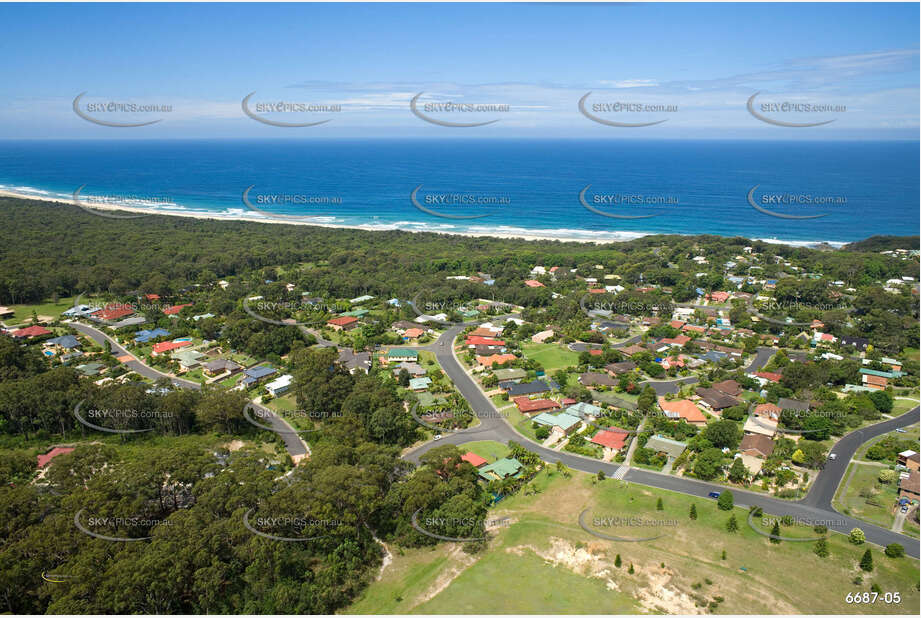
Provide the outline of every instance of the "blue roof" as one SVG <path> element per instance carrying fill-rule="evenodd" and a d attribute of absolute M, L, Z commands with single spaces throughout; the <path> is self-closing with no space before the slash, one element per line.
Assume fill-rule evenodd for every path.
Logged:
<path fill-rule="evenodd" d="M 244 371 L 245 375 L 252 378 L 257 379 L 265 377 L 273 374 L 277 372 L 277 370 L 270 366 L 259 366 Z"/>
<path fill-rule="evenodd" d="M 158 328 L 151 330 L 141 330 L 136 333 L 135 342 L 143 343 L 155 338 L 169 336 L 170 332 L 162 328 Z"/>
<path fill-rule="evenodd" d="M 81 345 L 78 339 L 73 335 L 66 335 L 47 340 L 45 344 L 57 345 L 63 348 L 68 349 L 78 347 Z"/>

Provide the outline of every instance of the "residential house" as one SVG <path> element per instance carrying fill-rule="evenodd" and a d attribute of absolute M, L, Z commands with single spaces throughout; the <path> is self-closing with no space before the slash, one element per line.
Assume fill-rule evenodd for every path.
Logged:
<path fill-rule="evenodd" d="M 542 283 L 538 281 L 533 279 L 529 279 L 524 282 L 524 284 L 528 287 L 533 288 L 537 288 L 546 287 Z"/>
<path fill-rule="evenodd" d="M 907 477 L 901 478 L 899 486 L 899 499 L 904 498 L 913 501 L 919 501 L 919 470 L 910 470 Z"/>
<path fill-rule="evenodd" d="M 508 353 L 504 354 L 496 354 L 488 356 L 476 356 L 476 359 L 479 365 L 487 367 L 491 367 L 496 364 L 505 364 L 505 363 L 514 361 L 518 358 L 513 354 Z"/>
<path fill-rule="evenodd" d="M 402 362 L 395 366 L 392 370 L 394 376 L 398 376 L 404 369 L 408 372 L 410 376 L 415 377 L 425 376 L 427 372 L 422 366 L 417 363 L 411 362 Z"/>
<path fill-rule="evenodd" d="M 408 388 L 415 392 L 422 392 L 428 389 L 432 382 L 431 378 L 425 377 L 420 377 L 416 378 L 413 378 L 409 380 Z"/>
<path fill-rule="evenodd" d="M 481 468 L 488 464 L 488 461 L 482 457 L 472 452 L 468 452 L 461 456 L 462 460 L 470 464 L 475 468 Z"/>
<path fill-rule="evenodd" d="M 777 406 L 784 411 L 790 410 L 796 412 L 808 412 L 810 405 L 808 402 L 787 398 L 780 398 L 778 401 Z"/>
<path fill-rule="evenodd" d="M 500 388 L 506 391 L 510 397 L 514 397 L 526 395 L 533 395 L 541 393 L 549 392 L 560 387 L 554 380 L 536 380 L 534 381 L 525 383 L 505 382 L 499 384 Z"/>
<path fill-rule="evenodd" d="M 600 418 L 603 414 L 603 409 L 590 403 L 582 402 L 578 402 L 569 406 L 565 411 L 572 416 L 576 416 L 584 420 L 588 421 Z"/>
<path fill-rule="evenodd" d="M 548 399 L 538 399 L 532 400 L 527 397 L 522 396 L 513 399 L 520 412 L 527 414 L 561 408 L 560 404 L 555 401 Z"/>
<path fill-rule="evenodd" d="M 658 402 L 659 406 L 667 417 L 673 420 L 683 419 L 688 423 L 697 426 L 704 426 L 707 422 L 707 418 L 701 410 L 692 402 L 686 399 L 672 401 L 668 401 L 663 397 L 659 397 Z"/>
<path fill-rule="evenodd" d="M 494 374 L 500 382 L 519 382 L 527 376 L 527 372 L 523 369 L 517 368 L 509 368 L 505 369 L 499 369 L 494 371 Z"/>
<path fill-rule="evenodd" d="M 578 428 L 581 423 L 581 419 L 576 416 L 572 416 L 564 412 L 553 415 L 544 412 L 534 416 L 533 421 L 537 424 L 550 427 L 552 433 L 563 435 L 568 435 Z"/>
<path fill-rule="evenodd" d="M 14 338 L 27 339 L 32 339 L 34 338 L 54 334 L 49 330 L 41 326 L 35 325 L 19 329 L 9 334 Z"/>
<path fill-rule="evenodd" d="M 840 346 L 854 346 L 858 351 L 865 352 L 870 343 L 869 339 L 860 337 L 848 336 L 845 335 L 840 338 Z"/>
<path fill-rule="evenodd" d="M 599 387 L 597 386 L 613 387 L 617 385 L 617 382 L 609 375 L 605 373 L 587 372 L 580 374 L 578 380 L 583 386 L 590 387 Z"/>
<path fill-rule="evenodd" d="M 733 397 L 739 397 L 742 392 L 741 386 L 734 380 L 729 379 L 721 382 L 713 383 L 712 388 Z"/>
<path fill-rule="evenodd" d="M 167 352 L 170 352 L 176 349 L 193 345 L 192 340 L 182 340 L 178 341 L 173 341 L 156 343 L 152 347 L 151 356 L 158 356 Z"/>
<path fill-rule="evenodd" d="M 66 335 L 46 340 L 43 342 L 43 346 L 54 349 L 59 352 L 73 350 L 81 346 L 80 342 L 75 335 L 68 334 Z"/>
<path fill-rule="evenodd" d="M 180 350 L 182 351 L 172 353 L 171 358 L 178 361 L 182 370 L 185 371 L 199 367 L 201 360 L 207 356 L 197 350 Z"/>
<path fill-rule="evenodd" d="M 775 447 L 775 443 L 769 436 L 758 434 L 748 434 L 743 437 L 739 449 L 742 454 L 760 458 L 768 458 L 773 452 Z"/>
<path fill-rule="evenodd" d="M 906 450 L 898 454 L 898 463 L 903 466 L 911 470 L 919 470 L 919 453 L 912 450 Z"/>
<path fill-rule="evenodd" d="M 781 416 L 782 412 L 781 408 L 774 404 L 770 403 L 766 403 L 756 406 L 743 426 L 743 432 L 746 434 L 752 434 L 765 436 L 772 439 L 777 432 L 777 426 Z"/>
<path fill-rule="evenodd" d="M 338 351 L 338 361 L 342 364 L 353 374 L 360 371 L 368 373 L 372 365 L 371 352 L 355 352 L 351 349 L 345 348 Z M 424 369 L 421 374 L 425 374 Z"/>
<path fill-rule="evenodd" d="M 119 303 L 112 303 L 107 305 L 103 308 L 93 313 L 91 316 L 94 319 L 110 322 L 136 313 L 132 306 Z"/>
<path fill-rule="evenodd" d="M 247 388 L 255 385 L 267 377 L 277 373 L 277 369 L 270 366 L 258 366 L 244 370 L 244 377 L 240 382 L 241 385 Z"/>
<path fill-rule="evenodd" d="M 145 343 L 153 339 L 170 336 L 170 332 L 162 328 L 157 328 L 150 330 L 142 330 L 135 333 L 134 341 L 137 343 Z"/>
<path fill-rule="evenodd" d="M 284 374 L 265 385 L 266 390 L 274 397 L 280 396 L 286 393 L 292 385 L 293 381 L 293 376 L 290 374 Z"/>
<path fill-rule="evenodd" d="M 83 376 L 88 377 L 99 375 L 107 368 L 104 364 L 96 362 L 76 366 L 75 370 Z"/>
<path fill-rule="evenodd" d="M 654 435 L 647 440 L 645 447 L 654 451 L 657 455 L 664 454 L 671 460 L 675 459 L 683 453 L 686 448 L 687 444 L 659 435 Z"/>
<path fill-rule="evenodd" d="M 702 403 L 712 411 L 719 414 L 725 409 L 738 405 L 741 401 L 733 397 L 714 388 L 705 388 L 701 387 L 696 389 L 696 394 L 701 397 Z"/>
<path fill-rule="evenodd" d="M 531 337 L 531 341 L 535 343 L 543 343 L 555 335 L 555 331 L 548 329 L 535 334 Z"/>
<path fill-rule="evenodd" d="M 502 480 L 509 477 L 518 476 L 524 466 L 516 459 L 512 458 L 503 458 L 491 464 L 486 465 L 478 469 L 479 476 L 487 481 L 498 480 Z"/>
<path fill-rule="evenodd" d="M 229 359 L 216 359 L 203 364 L 203 371 L 206 375 L 215 376 L 227 373 L 233 374 L 243 368 L 242 366 L 234 361 Z"/>
<path fill-rule="evenodd" d="M 414 362 L 418 362 L 418 351 L 410 349 L 393 348 L 387 351 L 386 358 L 387 363 Z"/>
<path fill-rule="evenodd" d="M 346 331 L 351 330 L 359 326 L 358 318 L 354 316 L 340 316 L 327 321 L 327 325 L 331 327 L 333 330 L 340 331 Z"/>
<path fill-rule="evenodd" d="M 626 441 L 630 434 L 626 431 L 612 430 L 599 430 L 589 441 L 602 446 L 604 451 L 605 459 L 609 459 L 618 453 L 624 446 Z"/>
<path fill-rule="evenodd" d="M 169 307 L 163 309 L 162 311 L 165 315 L 172 316 L 176 316 L 186 307 L 192 306 L 191 303 L 176 305 Z"/>
<path fill-rule="evenodd" d="M 619 376 L 634 371 L 637 367 L 636 363 L 630 360 L 612 363 L 605 366 L 605 370 L 613 377 Z"/>

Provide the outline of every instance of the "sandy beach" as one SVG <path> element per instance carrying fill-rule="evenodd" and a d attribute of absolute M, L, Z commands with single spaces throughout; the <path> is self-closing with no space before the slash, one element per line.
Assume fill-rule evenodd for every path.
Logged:
<path fill-rule="evenodd" d="M 470 232 L 449 230 L 427 229 L 415 229 L 393 225 L 353 225 L 320 222 L 309 220 L 300 220 L 296 217 L 262 215 L 255 212 L 251 215 L 209 213 L 200 211 L 190 212 L 179 210 L 142 208 L 119 204 L 93 202 L 70 198 L 39 196 L 0 189 L 0 197 L 4 197 L 64 204 L 76 206 L 99 216 L 109 216 L 103 213 L 113 213 L 112 218 L 121 219 L 137 218 L 132 216 L 120 216 L 114 213 L 128 213 L 144 216 L 160 215 L 191 218 L 195 219 L 295 225 L 337 229 L 352 229 L 366 231 L 381 231 L 396 230 L 414 233 L 424 233 L 443 234 L 479 238 L 485 237 L 534 241 L 554 241 L 601 245 L 625 242 L 651 234 L 636 233 L 600 232 L 599 234 L 623 235 L 617 238 L 597 238 L 593 239 L 575 236 L 556 235 L 536 233 L 526 233 L 496 230 Z M 847 243 L 840 242 L 798 241 L 787 241 L 774 238 L 755 238 L 755 240 L 768 243 L 802 247 L 827 247 L 838 248 Z"/>
<path fill-rule="evenodd" d="M 608 244 L 628 241 L 641 235 L 632 234 L 628 237 L 613 239 L 591 239 L 535 234 L 526 234 L 497 231 L 487 233 L 433 230 L 421 230 L 407 229 L 397 226 L 351 225 L 327 223 L 305 220 L 299 220 L 295 217 L 276 218 L 255 213 L 251 216 L 231 214 L 211 214 L 203 212 L 186 212 L 168 209 L 151 211 L 147 208 L 134 207 L 121 204 L 102 203 L 56 197 L 39 196 L 0 190 L 0 196 L 28 200 L 58 203 L 76 206 L 91 212 L 95 210 L 114 213 L 127 213 L 151 216 L 155 215 L 185 217 L 196 219 L 296 225 L 340 229 L 353 229 L 367 231 L 399 230 L 414 233 L 424 233 L 447 234 L 471 237 L 488 237 L 534 241 L 542 240 L 596 244 Z M 113 215 L 113 218 L 127 219 L 132 217 Z M 106 214 L 94 213 L 102 217 Z"/>

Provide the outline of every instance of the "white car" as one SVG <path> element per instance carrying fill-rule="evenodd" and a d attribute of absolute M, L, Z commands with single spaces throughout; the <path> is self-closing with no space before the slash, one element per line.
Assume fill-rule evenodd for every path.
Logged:
<path fill-rule="evenodd" d="M 437 441 L 443 438 L 441 434 L 435 434 L 433 438 L 433 440 Z"/>
<path fill-rule="evenodd" d="M 829 455 L 828 459 L 831 461 L 835 461 L 837 458 L 837 454 L 833 453 Z"/>

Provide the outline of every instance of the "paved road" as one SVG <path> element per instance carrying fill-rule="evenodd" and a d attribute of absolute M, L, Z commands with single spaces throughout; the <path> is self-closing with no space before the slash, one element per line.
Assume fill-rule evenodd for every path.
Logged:
<path fill-rule="evenodd" d="M 698 378 L 694 376 L 686 377 L 672 380 L 660 381 L 647 381 L 640 384 L 641 387 L 651 386 L 655 392 L 657 396 L 663 396 L 666 394 L 673 394 L 678 393 L 683 384 L 695 384 L 699 382 Z"/>
<path fill-rule="evenodd" d="M 104 341 L 110 341 L 113 356 L 131 356 L 133 360 L 123 362 L 125 366 L 144 377 L 156 380 L 162 378 L 169 379 L 173 385 L 179 388 L 201 390 L 201 384 L 171 376 L 157 370 L 143 363 L 112 338 L 98 329 L 82 323 L 72 321 L 68 324 L 79 332 L 93 339 L 97 344 L 104 346 Z M 299 458 L 309 454 L 309 449 L 290 425 L 271 410 L 252 401 L 252 405 L 256 410 L 256 418 L 260 421 L 267 420 L 281 437 L 288 452 L 295 461 Z"/>
<path fill-rule="evenodd" d="M 766 365 L 772 356 L 776 353 L 776 349 L 769 347 L 759 347 L 755 357 L 745 369 L 746 373 L 751 373 L 759 371 Z"/>
<path fill-rule="evenodd" d="M 856 526 L 864 531 L 869 542 L 882 546 L 891 543 L 901 543 L 909 556 L 919 558 L 919 540 L 837 513 L 831 506 L 831 500 L 850 459 L 860 444 L 877 435 L 918 422 L 920 408 L 916 407 L 903 415 L 845 436 L 830 452 L 837 453 L 837 461 L 832 462 L 820 473 L 807 497 L 799 501 L 780 500 L 763 494 L 732 488 L 736 503 L 743 506 L 758 506 L 771 515 L 791 515 L 806 521 L 820 521 L 829 528 L 846 534 Z M 460 445 L 470 441 L 491 440 L 506 443 L 511 439 L 519 442 L 551 464 L 561 461 L 571 468 L 594 474 L 602 469 L 608 477 L 613 477 L 622 466 L 570 453 L 548 449 L 516 432 L 496 409 L 474 380 L 466 371 L 453 353 L 453 340 L 465 325 L 456 325 L 445 332 L 432 347 L 441 366 L 481 420 L 481 424 L 473 430 L 447 434 L 439 441 L 429 441 L 403 456 L 417 464 L 421 455 L 439 444 Z M 624 478 L 630 482 L 706 498 L 710 492 L 727 490 L 726 486 L 629 467 Z"/>

